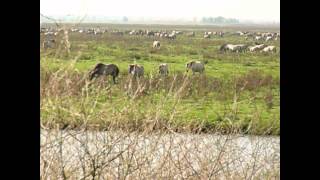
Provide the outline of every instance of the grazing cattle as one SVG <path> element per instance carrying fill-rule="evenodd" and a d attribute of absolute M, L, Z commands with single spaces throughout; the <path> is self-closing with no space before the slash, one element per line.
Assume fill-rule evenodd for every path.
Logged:
<path fill-rule="evenodd" d="M 130 64 L 129 67 L 129 71 L 128 69 L 129 74 L 131 74 L 135 77 L 140 77 L 144 75 L 144 67 L 140 65 L 134 64 Z"/>
<path fill-rule="evenodd" d="M 261 52 L 276 52 L 276 47 L 274 46 L 268 46 L 264 48 L 263 49 Z"/>
<path fill-rule="evenodd" d="M 105 76 L 111 75 L 113 79 L 113 82 L 116 83 L 116 77 L 118 76 L 119 72 L 119 68 L 114 64 L 108 64 L 98 63 L 92 71 L 91 69 L 89 76 L 90 80 L 91 80 L 96 77 L 98 77 L 102 75 L 107 75 Z"/>
<path fill-rule="evenodd" d="M 261 44 L 259 45 L 253 46 L 249 48 L 249 51 L 252 52 L 261 50 L 267 46 L 265 44 Z"/>
<path fill-rule="evenodd" d="M 159 50 L 160 46 L 160 41 L 154 41 L 153 44 L 153 48 L 158 48 Z"/>
<path fill-rule="evenodd" d="M 160 64 L 159 67 L 159 73 L 162 75 L 168 75 L 169 71 L 168 64 L 164 63 L 162 64 Z"/>
<path fill-rule="evenodd" d="M 232 44 L 225 44 L 220 47 L 220 51 L 222 51 L 227 52 L 225 51 L 229 50 L 233 52 L 242 52 L 246 50 L 247 49 L 247 45 L 243 44 L 234 45 Z"/>
<path fill-rule="evenodd" d="M 56 42 L 54 39 L 48 39 L 50 40 L 45 40 L 42 45 L 44 49 L 51 48 L 53 48 Z"/>
<path fill-rule="evenodd" d="M 218 36 L 223 37 L 224 35 L 224 33 L 223 32 L 219 32 L 218 35 Z"/>
<path fill-rule="evenodd" d="M 195 73 L 196 72 L 203 73 L 205 69 L 205 66 L 203 62 L 199 61 L 191 61 L 187 63 L 186 66 L 186 72 L 188 72 L 190 68 L 192 71 L 194 75 Z"/>

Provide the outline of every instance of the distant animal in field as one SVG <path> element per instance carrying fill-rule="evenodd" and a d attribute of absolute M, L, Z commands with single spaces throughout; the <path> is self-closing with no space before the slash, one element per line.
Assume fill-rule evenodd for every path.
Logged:
<path fill-rule="evenodd" d="M 155 32 L 151 31 L 147 31 L 146 34 L 148 36 L 154 36 L 155 34 Z"/>
<path fill-rule="evenodd" d="M 89 75 L 89 79 L 92 80 L 94 78 L 98 77 L 102 75 L 109 76 L 107 75 L 111 75 L 113 79 L 113 82 L 116 83 L 116 78 L 119 74 L 119 69 L 117 65 L 113 64 L 108 64 L 98 63 L 93 70 L 90 71 Z"/>
<path fill-rule="evenodd" d="M 219 31 L 218 36 L 223 37 L 224 36 L 224 32 L 220 32 Z"/>
<path fill-rule="evenodd" d="M 265 39 L 265 41 L 268 41 L 273 39 L 272 36 L 267 36 Z"/>
<path fill-rule="evenodd" d="M 154 41 L 153 44 L 153 48 L 158 48 L 159 50 L 160 46 L 160 41 Z"/>
<path fill-rule="evenodd" d="M 258 41 L 262 39 L 262 37 L 260 36 L 255 36 L 255 40 Z"/>
<path fill-rule="evenodd" d="M 173 33 L 168 35 L 168 39 L 172 40 L 175 39 L 176 39 L 176 35 L 177 34 Z"/>
<path fill-rule="evenodd" d="M 268 46 L 264 48 L 263 49 L 261 52 L 276 52 L 276 47 L 274 46 Z"/>
<path fill-rule="evenodd" d="M 104 32 L 99 29 L 95 30 L 94 31 L 94 35 L 102 35 L 103 33 Z"/>
<path fill-rule="evenodd" d="M 48 31 L 50 32 L 45 32 L 44 35 L 47 36 L 55 36 L 55 32 Z"/>
<path fill-rule="evenodd" d="M 259 44 L 261 45 L 256 45 L 249 48 L 249 50 L 250 52 L 259 51 L 266 47 L 266 45 L 264 44 Z"/>
<path fill-rule="evenodd" d="M 244 33 L 240 31 L 238 31 L 233 34 L 240 36 L 244 35 Z"/>
<path fill-rule="evenodd" d="M 194 37 L 195 36 L 195 32 L 190 32 L 186 34 L 188 37 Z"/>
<path fill-rule="evenodd" d="M 159 67 L 159 73 L 162 75 L 168 75 L 169 71 L 169 69 L 168 64 L 164 63 L 162 64 L 160 64 Z"/>
<path fill-rule="evenodd" d="M 239 44 L 235 45 L 231 44 L 225 44 L 220 47 L 220 51 L 227 52 L 225 51 L 240 52 L 246 51 L 246 50 L 248 46 L 244 44 Z"/>
<path fill-rule="evenodd" d="M 205 69 L 205 63 L 200 61 L 191 61 L 187 63 L 186 66 L 186 72 L 189 72 L 190 68 L 192 71 L 194 75 L 195 73 L 196 72 L 203 73 Z"/>
<path fill-rule="evenodd" d="M 134 64 L 130 64 L 129 67 L 128 73 L 133 75 L 135 77 L 139 77 L 144 76 L 144 67 L 141 65 Z"/>
<path fill-rule="evenodd" d="M 209 39 L 211 36 L 209 34 L 205 34 L 204 37 L 204 39 Z"/>
<path fill-rule="evenodd" d="M 50 48 L 54 48 L 54 47 L 56 43 L 57 42 L 53 39 L 48 39 L 50 40 L 45 40 L 42 45 L 44 49 Z"/>

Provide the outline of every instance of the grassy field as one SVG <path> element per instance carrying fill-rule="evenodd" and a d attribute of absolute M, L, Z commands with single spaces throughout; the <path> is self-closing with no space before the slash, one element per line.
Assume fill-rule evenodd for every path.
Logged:
<path fill-rule="evenodd" d="M 76 128 L 88 127 L 102 129 L 119 128 L 131 131 L 154 131 L 159 130 L 183 132 L 212 132 L 262 134 L 280 135 L 280 44 L 279 40 L 265 43 L 277 46 L 277 53 L 219 53 L 220 46 L 225 43 L 237 43 L 254 44 L 254 40 L 245 40 L 244 37 L 227 35 L 222 38 L 202 39 L 204 27 L 147 26 L 145 27 L 151 29 L 178 29 L 184 31 L 192 30 L 196 32 L 196 37 L 188 37 L 184 35 L 178 35 L 176 40 L 125 35 L 119 36 L 108 33 L 98 36 L 75 33 L 70 33 L 71 53 L 68 55 L 58 47 L 53 49 L 40 49 L 41 67 L 40 93 L 41 97 L 41 122 L 45 127 L 66 126 Z M 102 78 L 90 83 L 86 80 L 87 74 L 98 62 L 116 64 L 120 67 L 119 83 L 114 85 L 110 77 Z M 190 60 L 208 61 L 204 75 L 185 74 L 185 63 Z M 138 80 L 132 79 L 128 74 L 128 66 L 131 62 L 143 65 L 145 69 L 145 77 Z M 157 73 L 159 63 L 168 63 L 170 73 L 169 77 L 160 77 Z M 112 29 L 130 30 L 138 27 L 132 25 L 111 25 Z M 152 42 L 156 39 L 161 41 L 161 47 L 158 51 L 152 48 Z M 224 31 L 232 31 L 243 30 L 243 27 L 230 27 Z M 216 28 L 205 27 L 206 30 L 218 31 L 223 29 Z M 257 31 L 257 28 L 250 27 L 247 31 Z"/>

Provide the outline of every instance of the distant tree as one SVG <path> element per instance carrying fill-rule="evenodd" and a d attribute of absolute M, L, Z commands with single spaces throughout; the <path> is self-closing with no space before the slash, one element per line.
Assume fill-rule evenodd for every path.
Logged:
<path fill-rule="evenodd" d="M 216 16 L 214 23 L 216 23 L 220 24 L 225 22 L 225 18 L 221 16 L 217 17 Z"/>
<path fill-rule="evenodd" d="M 203 17 L 202 20 L 203 23 L 216 24 L 234 24 L 239 23 L 239 20 L 232 18 L 230 18 L 228 19 L 221 16 L 217 16 L 219 17 Z"/>
<path fill-rule="evenodd" d="M 205 17 L 203 17 L 202 20 L 202 22 L 206 23 L 207 22 L 207 18 Z"/>

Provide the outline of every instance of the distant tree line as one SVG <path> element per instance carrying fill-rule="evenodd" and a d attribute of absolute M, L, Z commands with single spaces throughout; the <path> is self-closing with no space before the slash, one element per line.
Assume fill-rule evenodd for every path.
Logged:
<path fill-rule="evenodd" d="M 238 24 L 239 22 L 239 20 L 232 18 L 225 18 L 221 16 L 217 17 L 203 17 L 202 20 L 203 23 L 216 24 Z"/>

